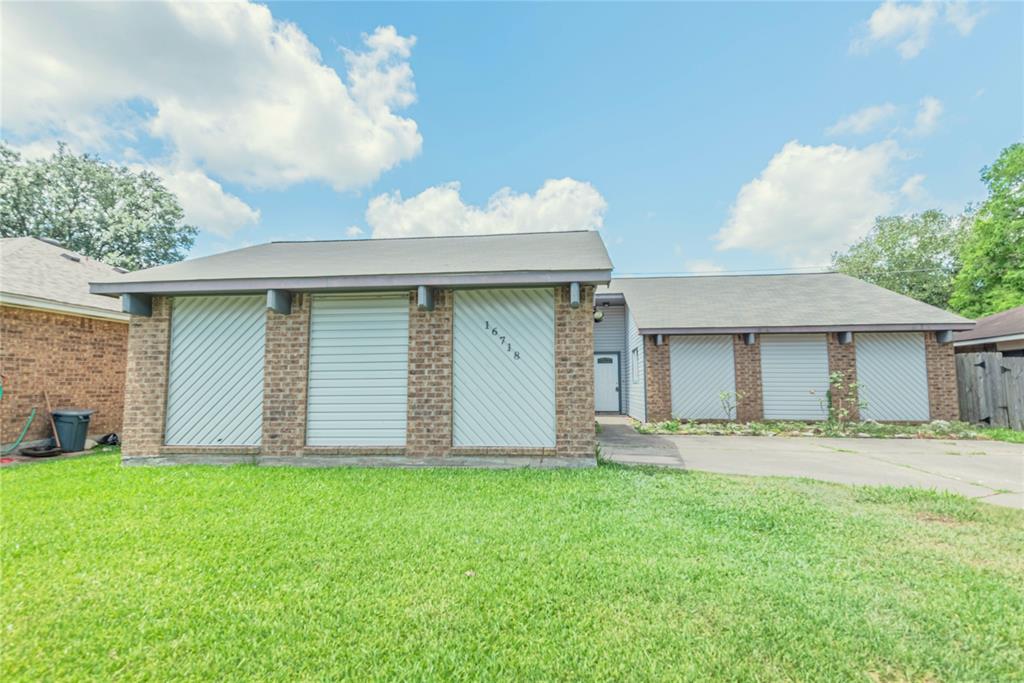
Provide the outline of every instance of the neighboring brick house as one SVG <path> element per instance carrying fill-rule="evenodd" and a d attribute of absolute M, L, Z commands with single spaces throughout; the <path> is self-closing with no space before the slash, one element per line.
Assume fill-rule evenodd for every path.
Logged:
<path fill-rule="evenodd" d="M 626 315 L 606 316 L 621 327 L 603 332 L 597 338 L 619 341 L 594 350 L 596 354 L 630 356 L 621 390 L 627 393 L 623 411 L 641 421 L 661 421 L 671 418 L 705 420 L 823 420 L 830 410 L 844 409 L 850 419 L 901 422 L 958 419 L 955 361 L 952 341 L 954 331 L 971 329 L 972 321 L 837 272 L 793 275 L 711 276 L 616 279 L 596 293 L 598 308 L 625 307 Z M 602 385 L 600 372 L 595 387 L 597 405 L 615 389 Z"/>
<path fill-rule="evenodd" d="M 954 345 L 956 353 L 987 352 L 999 352 L 1008 357 L 1024 356 L 1024 306 L 1019 306 L 1014 308 L 978 319 L 975 328 L 955 334 Z"/>
<path fill-rule="evenodd" d="M 259 464 L 422 464 L 581 466 L 594 465 L 593 323 L 595 286 L 609 283 L 612 266 L 601 238 L 592 231 L 487 236 L 273 243 L 136 272 L 109 282 L 98 278 L 91 291 L 121 297 L 131 313 L 123 438 L 124 462 L 255 462 Z"/>
<path fill-rule="evenodd" d="M 0 401 L 0 445 L 15 442 L 34 407 L 38 413 L 25 437 L 25 444 L 51 436 L 43 394 L 47 390 L 53 408 L 74 407 L 95 409 L 90 425 L 91 436 L 121 431 L 129 316 L 121 312 L 119 301 L 89 293 L 90 280 L 118 278 L 122 271 L 40 239 L 23 237 L 0 239 L 0 373 L 3 377 L 3 395 Z"/>

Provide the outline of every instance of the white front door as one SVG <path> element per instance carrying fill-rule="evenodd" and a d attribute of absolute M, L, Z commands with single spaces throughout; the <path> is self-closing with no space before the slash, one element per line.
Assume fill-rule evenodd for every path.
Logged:
<path fill-rule="evenodd" d="M 618 354 L 610 353 L 596 353 L 595 358 L 595 412 L 620 412 L 619 394 L 620 388 L 619 359 Z"/>

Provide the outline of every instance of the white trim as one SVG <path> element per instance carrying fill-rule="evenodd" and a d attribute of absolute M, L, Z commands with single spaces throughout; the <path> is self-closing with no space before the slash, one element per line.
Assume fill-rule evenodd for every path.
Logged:
<path fill-rule="evenodd" d="M 113 310 L 83 305 L 66 303 L 17 294 L 0 292 L 0 304 L 23 308 L 33 309 L 70 315 L 108 320 L 127 323 L 131 318 L 128 314 Z"/>
<path fill-rule="evenodd" d="M 1024 340 L 1024 333 L 1018 333 L 1014 334 L 1006 335 L 995 337 L 984 337 L 959 341 L 954 341 L 954 347 L 959 347 L 980 345 L 1008 341 Z"/>

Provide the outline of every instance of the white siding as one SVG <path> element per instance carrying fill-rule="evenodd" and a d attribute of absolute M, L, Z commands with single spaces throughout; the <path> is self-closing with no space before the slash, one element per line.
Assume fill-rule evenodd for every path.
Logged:
<path fill-rule="evenodd" d="M 314 446 L 403 446 L 406 438 L 408 356 L 408 294 L 395 295 L 317 295 L 313 297 L 311 310 L 307 423 L 307 444 Z"/>
<path fill-rule="evenodd" d="M 194 297 L 174 297 L 172 304 L 165 442 L 169 445 L 206 446 L 257 446 L 261 440 L 265 326 L 265 298 L 260 296 L 198 296 Z"/>
<path fill-rule="evenodd" d="M 620 400 L 621 410 L 625 412 L 629 398 L 629 386 L 627 374 L 628 357 L 625 306 L 598 307 L 604 314 L 603 321 L 594 325 L 594 353 L 608 353 L 615 352 L 619 353 L 620 389 Z"/>
<path fill-rule="evenodd" d="M 818 420 L 827 419 L 828 359 L 826 340 L 824 334 L 762 334 L 761 339 L 761 355 L 764 411 L 765 419 Z"/>
<path fill-rule="evenodd" d="M 860 399 L 867 404 L 861 411 L 862 419 L 881 421 L 925 421 L 929 419 L 929 409 L 924 339 L 921 332 L 904 333 L 859 333 L 855 334 L 857 378 Z"/>
<path fill-rule="evenodd" d="M 555 433 L 554 291 L 545 289 L 510 289 L 460 290 L 455 293 L 454 318 L 453 418 L 453 444 L 457 447 L 555 447 Z"/>
<path fill-rule="evenodd" d="M 671 400 L 673 417 L 684 419 L 732 419 L 736 416 L 733 408 L 726 412 L 721 396 L 722 392 L 735 393 L 735 372 L 732 339 L 729 335 L 688 335 L 670 337 L 669 342 L 671 373 Z M 730 398 L 728 402 L 734 404 L 734 399 Z"/>
<path fill-rule="evenodd" d="M 627 306 L 626 312 L 627 324 L 627 357 L 623 360 L 627 367 L 627 379 L 629 383 L 627 409 L 627 414 L 642 422 L 646 421 L 645 365 L 643 338 L 639 333 L 637 326 Z"/>

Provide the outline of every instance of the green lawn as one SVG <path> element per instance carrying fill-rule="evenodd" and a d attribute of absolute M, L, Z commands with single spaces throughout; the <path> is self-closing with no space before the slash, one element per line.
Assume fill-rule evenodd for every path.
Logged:
<path fill-rule="evenodd" d="M 509 471 L 175 467 L 122 469 L 111 454 L 0 470 L 2 537 L 1 677 L 5 680 L 138 679 L 650 680 L 1021 680 L 1024 675 L 1024 514 L 952 496 L 923 492 L 605 466 L 590 471 Z"/>

